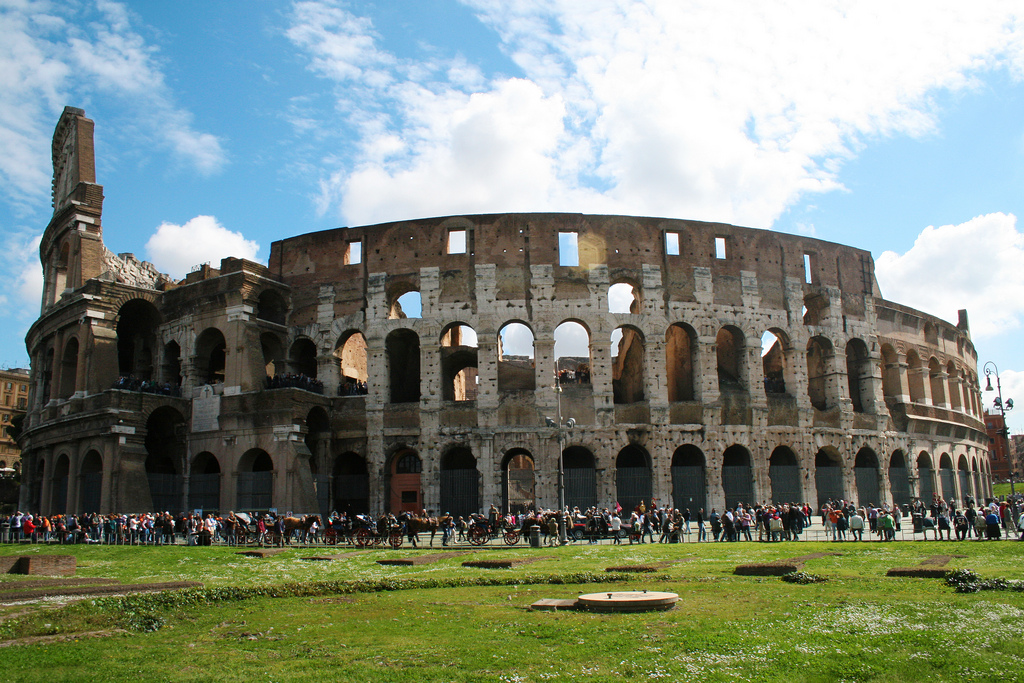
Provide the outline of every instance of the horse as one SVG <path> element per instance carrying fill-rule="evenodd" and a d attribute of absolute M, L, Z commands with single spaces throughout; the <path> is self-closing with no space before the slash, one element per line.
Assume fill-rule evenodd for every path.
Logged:
<path fill-rule="evenodd" d="M 302 517 L 286 517 L 283 519 L 284 529 L 284 538 L 288 540 L 295 531 L 301 531 L 303 535 L 303 541 L 305 541 L 306 535 L 314 522 L 321 526 L 321 520 L 319 515 L 306 515 Z"/>
<path fill-rule="evenodd" d="M 415 547 L 420 533 L 430 532 L 430 547 L 432 547 L 437 532 L 440 526 L 437 518 L 433 517 L 427 517 L 414 515 L 413 513 L 406 512 L 399 516 L 399 521 L 405 524 L 406 532 L 410 541 Z"/>

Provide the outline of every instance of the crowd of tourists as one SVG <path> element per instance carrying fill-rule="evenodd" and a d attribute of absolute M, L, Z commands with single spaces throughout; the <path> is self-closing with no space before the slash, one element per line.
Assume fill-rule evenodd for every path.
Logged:
<path fill-rule="evenodd" d="M 181 395 L 181 390 L 179 385 L 168 382 L 161 383 L 153 380 L 141 380 L 133 375 L 121 376 L 115 381 L 113 387 L 115 389 L 178 397 Z"/>
<path fill-rule="evenodd" d="M 323 394 L 323 384 L 320 380 L 305 375 L 301 373 L 287 373 L 283 374 L 276 374 L 272 377 L 266 377 L 266 389 L 289 388 L 298 388 L 316 393 Z"/>
<path fill-rule="evenodd" d="M 608 538 L 612 543 L 749 542 L 798 541 L 812 525 L 814 517 L 819 517 L 825 540 L 837 542 L 866 540 L 893 541 L 906 524 L 913 524 L 914 533 L 931 531 L 935 540 L 1024 540 L 1024 508 L 1018 500 L 1005 500 L 976 505 L 970 498 L 964 506 L 936 497 L 928 507 L 919 499 L 906 509 L 899 506 L 856 506 L 849 501 L 829 500 L 816 511 L 806 504 L 739 504 L 721 511 L 679 509 L 642 501 L 631 511 L 615 508 L 565 508 L 566 537 L 593 544 Z M 263 534 L 275 534 L 279 542 L 293 541 L 293 533 L 285 533 L 283 516 L 267 513 L 261 515 L 184 513 L 35 515 L 19 511 L 1 520 L 0 537 L 1 542 L 78 543 L 141 545 L 233 543 L 238 536 L 232 532 L 241 524 L 262 540 Z M 535 526 L 548 544 L 559 542 L 559 517 L 556 510 L 533 510 L 516 514 L 501 514 L 493 504 L 488 513 L 457 516 L 446 513 L 434 519 L 444 546 L 467 541 L 472 526 L 481 525 L 496 534 L 512 527 L 526 534 Z M 294 532 L 294 541 L 324 543 L 328 529 L 347 540 L 360 527 L 406 530 L 407 516 L 383 515 L 377 518 L 334 512 L 322 523 L 318 516 Z M 417 540 L 409 527 L 410 542 Z"/>
<path fill-rule="evenodd" d="M 338 396 L 354 396 L 365 395 L 369 392 L 366 381 L 345 379 L 347 380 L 339 384 L 338 389 Z"/>

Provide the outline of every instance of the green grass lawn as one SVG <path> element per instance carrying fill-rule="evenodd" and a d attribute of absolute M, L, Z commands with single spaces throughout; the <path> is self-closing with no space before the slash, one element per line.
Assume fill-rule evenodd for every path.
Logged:
<path fill-rule="evenodd" d="M 332 552 L 295 549 L 264 559 L 240 557 L 230 548 L 149 548 L 89 547 L 37 548 L 36 552 L 72 553 L 78 558 L 78 577 L 110 577 L 125 582 L 196 580 L 212 587 L 256 587 L 348 580 L 401 580 L 403 590 L 345 593 L 333 591 L 302 597 L 227 599 L 201 606 L 174 604 L 157 609 L 163 627 L 151 632 L 117 631 L 132 603 L 111 609 L 89 600 L 65 607 L 50 603 L 0 605 L 0 637 L 23 643 L 4 649 L 0 680 L 309 681 L 609 681 L 632 680 L 710 681 L 1003 681 L 1024 680 L 1024 592 L 955 593 L 940 580 L 885 578 L 888 568 L 913 566 L 934 555 L 954 555 L 947 567 L 971 569 L 984 576 L 1024 580 L 1020 559 L 1024 543 L 918 542 L 892 543 L 697 544 L 625 546 L 574 546 L 558 549 L 487 549 L 474 556 L 538 560 L 512 569 L 471 569 L 460 566 L 469 554 L 411 567 L 380 566 L 376 559 L 415 556 L 415 550 L 369 551 L 322 563 L 300 558 Z M 679 592 L 677 608 L 661 613 L 605 615 L 571 612 L 531 612 L 525 608 L 540 597 L 573 598 L 579 593 L 640 588 Z M 816 552 L 841 553 L 807 561 L 804 570 L 828 578 L 825 584 L 793 585 L 776 578 L 740 577 L 731 573 L 737 564 L 777 560 Z M 604 577 L 607 566 L 675 560 L 655 574 L 631 575 L 620 584 L 550 585 L 544 579 L 587 572 Z M 510 585 L 415 588 L 416 582 L 474 581 L 500 578 Z M 71 639 L 65 642 L 24 644 L 27 638 L 57 633 Z M 0 555 L 26 551 L 3 546 Z M 0 582 L 29 580 L 11 575 Z"/>

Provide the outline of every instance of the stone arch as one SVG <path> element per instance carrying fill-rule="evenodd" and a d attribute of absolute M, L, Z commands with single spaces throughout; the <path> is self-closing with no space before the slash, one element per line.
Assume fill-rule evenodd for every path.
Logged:
<path fill-rule="evenodd" d="M 499 330 L 497 340 L 497 379 L 499 392 L 516 391 L 534 391 L 536 387 L 535 356 L 535 339 L 533 331 L 529 325 L 519 320 L 513 320 L 505 323 Z"/>
<path fill-rule="evenodd" d="M 131 299 L 122 305 L 118 311 L 116 327 L 118 362 L 118 374 L 123 377 L 132 376 L 141 381 L 148 381 L 156 379 L 155 365 L 159 340 L 158 336 L 159 328 L 162 323 L 162 318 L 156 307 L 150 301 L 143 299 Z"/>
<path fill-rule="evenodd" d="M 475 329 L 458 321 L 444 326 L 440 338 L 442 398 L 446 401 L 475 401 L 478 393 L 478 341 Z"/>
<path fill-rule="evenodd" d="M 976 502 L 981 502 L 985 496 L 981 481 L 981 475 L 979 467 L 979 462 L 977 457 L 971 457 L 972 477 L 974 490 L 974 494 Z"/>
<path fill-rule="evenodd" d="M 938 346 L 938 331 L 936 325 L 930 321 L 926 321 L 923 328 L 923 334 L 927 345 L 934 346 Z"/>
<path fill-rule="evenodd" d="M 918 354 L 914 350 L 910 350 L 907 354 L 907 367 L 910 401 L 913 403 L 924 403 L 926 399 L 925 390 L 924 369 L 923 364 Z"/>
<path fill-rule="evenodd" d="M 666 362 L 668 397 L 670 402 L 694 401 L 696 397 L 696 386 L 695 377 L 696 357 L 695 353 L 697 334 L 693 327 L 684 323 L 671 324 L 666 333 Z"/>
<path fill-rule="evenodd" d="M 893 503 L 902 507 L 910 505 L 912 501 L 909 478 L 909 473 L 905 456 L 902 450 L 897 449 L 892 454 L 890 458 L 888 471 L 891 494 Z"/>
<path fill-rule="evenodd" d="M 392 284 L 388 292 L 389 310 L 388 319 L 422 318 L 422 299 L 420 291 L 413 283 L 403 281 Z"/>
<path fill-rule="evenodd" d="M 846 346 L 846 362 L 849 393 L 852 404 L 853 411 L 859 413 L 869 412 L 872 399 L 871 382 L 871 364 L 868 354 L 868 348 L 864 341 L 858 337 L 849 340 Z"/>
<path fill-rule="evenodd" d="M 82 460 L 79 470 L 80 476 L 79 496 L 78 507 L 82 513 L 100 513 L 102 495 L 103 459 L 100 453 L 94 449 L 90 449 Z"/>
<path fill-rule="evenodd" d="M 771 328 L 762 333 L 762 364 L 765 393 L 769 395 L 791 395 L 790 389 L 796 386 L 795 371 L 792 359 L 792 345 L 787 334 L 779 328 Z"/>
<path fill-rule="evenodd" d="M 930 358 L 928 368 L 931 393 L 932 404 L 936 406 L 944 406 L 948 405 L 946 394 L 946 377 L 943 368 L 938 359 L 933 356 Z"/>
<path fill-rule="evenodd" d="M 291 372 L 298 375 L 303 375 L 312 379 L 316 379 L 318 368 L 317 357 L 318 353 L 316 345 L 312 340 L 306 337 L 300 337 L 293 342 L 289 351 L 289 367 Z"/>
<path fill-rule="evenodd" d="M 390 403 L 401 403 L 418 402 L 420 398 L 420 345 L 418 335 L 412 330 L 403 328 L 395 330 L 388 334 L 385 343 L 388 362 L 390 399 Z"/>
<path fill-rule="evenodd" d="M 608 304 L 610 313 L 621 314 L 638 314 L 641 310 L 641 306 L 640 289 L 635 283 L 623 280 L 610 285 L 608 291 Z"/>
<path fill-rule="evenodd" d="M 808 341 L 807 350 L 808 395 L 814 408 L 820 411 L 826 411 L 835 407 L 837 394 L 832 366 L 834 362 L 834 348 L 830 340 L 822 336 L 815 336 Z"/>
<path fill-rule="evenodd" d="M 243 454 L 238 463 L 237 474 L 237 505 L 241 510 L 250 511 L 264 511 L 273 506 L 274 463 L 270 455 L 262 449 L 254 448 L 247 451 Z"/>
<path fill-rule="evenodd" d="M 738 444 L 734 444 L 725 449 L 723 454 L 722 477 L 722 485 L 725 498 L 725 509 L 735 508 L 740 502 L 752 506 L 754 498 L 754 479 L 751 456 L 747 448 Z"/>
<path fill-rule="evenodd" d="M 726 325 L 719 329 L 716 338 L 716 352 L 719 387 L 723 393 L 747 391 L 746 345 L 744 335 L 740 329 L 732 325 Z"/>
<path fill-rule="evenodd" d="M 172 340 L 164 344 L 162 356 L 161 374 L 160 379 L 165 385 L 169 384 L 172 388 L 172 394 L 176 394 L 182 383 L 181 360 L 181 351 L 180 346 L 177 341 Z"/>
<path fill-rule="evenodd" d="M 801 483 L 801 473 L 797 456 L 791 448 L 785 445 L 780 445 L 773 450 L 769 459 L 769 475 L 771 486 L 771 501 L 776 504 L 791 503 L 801 503 L 804 499 Z"/>
<path fill-rule="evenodd" d="M 367 345 L 364 335 L 359 330 L 349 330 L 339 337 L 333 353 L 339 365 L 339 372 L 340 382 L 338 390 L 338 395 L 359 395 L 367 393 L 368 368 Z"/>
<path fill-rule="evenodd" d="M 899 401 L 903 400 L 904 393 L 902 385 L 899 358 L 897 353 L 893 346 L 889 344 L 883 344 L 880 350 L 882 362 L 882 373 L 883 395 L 886 400 Z"/>
<path fill-rule="evenodd" d="M 630 404 L 645 401 L 645 341 L 642 332 L 634 326 L 625 325 L 617 328 L 612 334 L 612 355 L 611 359 L 613 386 L 613 400 L 615 404 Z"/>
<path fill-rule="evenodd" d="M 79 360 L 79 342 L 76 337 L 72 337 L 65 343 L 62 355 L 60 378 L 60 390 L 57 396 L 62 399 L 66 399 L 71 397 L 77 392 L 77 379 Z"/>
<path fill-rule="evenodd" d="M 934 499 L 935 493 L 935 487 L 931 456 L 926 451 L 922 451 L 919 455 L 916 462 L 917 466 L 919 489 L 919 497 L 925 505 L 930 505 Z"/>
<path fill-rule="evenodd" d="M 940 494 L 943 500 L 951 500 L 956 498 L 956 494 L 955 473 L 953 467 L 953 461 L 951 457 L 948 453 L 944 452 L 940 455 L 939 462 L 939 472 Z"/>
<path fill-rule="evenodd" d="M 197 338 L 195 344 L 195 355 L 194 364 L 196 373 L 200 383 L 215 384 L 225 382 L 226 366 L 226 342 L 223 334 L 217 327 L 211 327 L 204 330 Z"/>
<path fill-rule="evenodd" d="M 220 510 L 221 480 L 221 468 L 218 458 L 212 453 L 204 450 L 193 458 L 190 469 L 188 505 L 189 510 L 199 509 L 205 512 L 215 512 Z"/>
<path fill-rule="evenodd" d="M 971 487 L 970 468 L 966 455 L 962 454 L 958 458 L 957 470 L 960 496 L 960 500 L 966 505 L 969 499 L 973 499 L 973 492 Z"/>
<path fill-rule="evenodd" d="M 288 306 L 284 296 L 278 291 L 274 289 L 268 288 L 259 293 L 256 308 L 256 318 L 259 320 L 280 325 L 285 325 L 287 316 Z"/>
<path fill-rule="evenodd" d="M 154 410 L 147 418 L 146 425 L 145 447 L 147 452 L 145 468 L 153 511 L 179 511 L 182 505 L 183 483 L 183 470 L 186 453 L 185 435 L 187 427 L 185 419 L 179 411 L 169 406 L 162 406 Z"/>
<path fill-rule="evenodd" d="M 962 373 L 958 371 L 954 362 L 951 359 L 946 365 L 945 369 L 947 378 L 949 405 L 952 410 L 963 411 L 962 391 L 963 383 Z"/>
<path fill-rule="evenodd" d="M 828 295 L 823 291 L 816 291 L 804 295 L 803 314 L 803 319 L 802 321 L 805 326 L 817 326 L 822 325 L 824 320 L 827 315 L 830 304 Z"/>
<path fill-rule="evenodd" d="M 271 332 L 262 332 L 260 338 L 262 357 L 266 375 L 269 379 L 283 372 L 286 368 L 284 361 L 285 356 L 284 349 L 284 343 L 279 334 Z"/>
<path fill-rule="evenodd" d="M 560 383 L 571 383 L 590 384 L 591 366 L 590 345 L 591 334 L 589 328 L 580 321 L 575 319 L 562 321 L 554 330 L 554 350 L 556 369 Z"/>
<path fill-rule="evenodd" d="M 869 505 L 878 507 L 882 503 L 880 482 L 880 469 L 878 457 L 872 449 L 865 446 L 857 452 L 854 465 L 855 479 L 857 489 L 858 501 L 861 506 Z"/>
<path fill-rule="evenodd" d="M 51 482 L 51 514 L 68 514 L 67 506 L 70 466 L 70 458 L 66 453 L 62 453 L 57 457 Z"/>
<path fill-rule="evenodd" d="M 823 447 L 818 450 L 815 457 L 815 481 L 817 496 L 817 510 L 830 500 L 838 501 L 846 498 L 845 490 L 842 473 L 842 458 L 838 450 L 833 447 Z"/>
<path fill-rule="evenodd" d="M 440 502 L 441 512 L 464 517 L 480 512 L 480 474 L 477 468 L 477 461 L 470 448 L 462 445 L 456 445 L 446 450 L 440 460 Z"/>
<path fill-rule="evenodd" d="M 643 501 L 650 510 L 652 494 L 651 459 L 647 451 L 642 446 L 631 444 L 623 448 L 616 457 L 616 499 L 625 511 L 632 511 Z"/>
<path fill-rule="evenodd" d="M 502 510 L 507 513 L 520 514 L 536 509 L 536 498 L 535 463 L 532 454 L 524 448 L 514 448 L 506 453 L 502 462 Z"/>
<path fill-rule="evenodd" d="M 700 448 L 692 444 L 685 444 L 678 447 L 673 454 L 671 465 L 673 500 L 674 506 L 681 510 L 689 509 L 694 516 L 698 510 L 707 510 L 706 459 Z"/>
<path fill-rule="evenodd" d="M 387 470 L 388 476 L 387 489 L 389 494 L 386 500 L 389 512 L 396 514 L 403 512 L 420 513 L 423 501 L 421 484 L 422 466 L 422 461 L 416 451 L 407 447 L 401 447 L 392 454 Z"/>
<path fill-rule="evenodd" d="M 335 459 L 332 471 L 332 508 L 339 512 L 343 512 L 351 519 L 352 515 L 369 513 L 370 507 L 369 473 L 366 460 L 363 456 L 352 451 L 346 451 Z"/>
<path fill-rule="evenodd" d="M 585 510 L 597 505 L 596 460 L 592 452 L 584 446 L 574 445 L 566 448 L 563 452 L 563 467 L 565 478 L 565 495 L 566 503 L 570 508 L 577 507 L 581 510 Z"/>

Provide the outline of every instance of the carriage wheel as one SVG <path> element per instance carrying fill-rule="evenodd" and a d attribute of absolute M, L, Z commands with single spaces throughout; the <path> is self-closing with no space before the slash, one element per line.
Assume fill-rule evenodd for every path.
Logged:
<path fill-rule="evenodd" d="M 394 549 L 398 549 L 402 547 L 403 541 L 403 536 L 401 531 L 392 531 L 388 539 L 390 546 Z"/>
<path fill-rule="evenodd" d="M 234 541 L 235 545 L 243 546 L 247 545 L 247 533 L 245 529 L 239 528 L 234 531 Z"/>
<path fill-rule="evenodd" d="M 638 531 L 631 531 L 629 534 L 629 538 L 632 543 L 639 543 L 642 537 L 642 532 Z"/>
<path fill-rule="evenodd" d="M 505 532 L 503 538 L 506 545 L 511 546 L 515 545 L 520 540 L 520 534 L 518 530 L 514 529 L 510 529 Z"/>
<path fill-rule="evenodd" d="M 330 528 L 325 531 L 324 536 L 324 541 L 326 545 L 332 546 L 337 544 L 338 540 L 338 533 L 334 528 Z"/>
<path fill-rule="evenodd" d="M 475 526 L 470 529 L 469 536 L 469 541 L 471 545 L 478 546 L 485 544 L 489 539 L 489 534 L 486 529 L 480 526 Z"/>
<path fill-rule="evenodd" d="M 364 548 L 374 543 L 374 535 L 370 529 L 362 528 L 355 533 L 354 540 L 356 547 L 360 548 Z"/>

